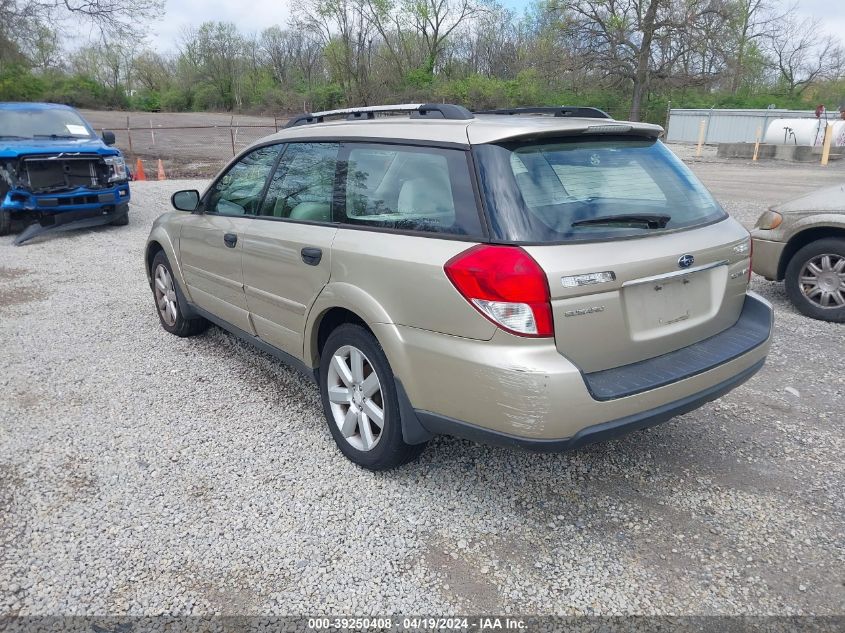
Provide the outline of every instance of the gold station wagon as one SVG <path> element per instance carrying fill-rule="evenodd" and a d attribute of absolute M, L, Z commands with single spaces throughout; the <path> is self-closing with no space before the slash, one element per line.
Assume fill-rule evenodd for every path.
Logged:
<path fill-rule="evenodd" d="M 146 267 L 162 328 L 181 337 L 200 333 L 212 322 L 304 371 L 318 383 L 328 427 L 342 453 L 369 470 L 393 467 L 415 458 L 435 433 L 540 450 L 567 449 L 667 420 L 721 396 L 752 376 L 763 364 L 770 344 L 772 309 L 748 289 L 751 248 L 749 233 L 726 213 L 685 166 L 658 139 L 660 126 L 616 121 L 592 107 L 528 108 L 477 113 L 447 103 L 345 109 L 299 116 L 283 130 L 256 143 L 233 160 L 203 193 L 184 190 L 173 195 L 174 210 L 155 220 L 146 249 Z"/>

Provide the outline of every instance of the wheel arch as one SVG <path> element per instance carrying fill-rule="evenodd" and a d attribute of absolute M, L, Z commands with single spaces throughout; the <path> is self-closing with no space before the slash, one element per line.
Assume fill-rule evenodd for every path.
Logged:
<path fill-rule="evenodd" d="M 345 323 L 350 323 L 359 325 L 375 336 L 372 330 L 361 317 L 351 310 L 341 307 L 333 307 L 324 311 L 318 318 L 319 320 L 315 327 L 317 359 L 322 355 L 322 351 L 329 336 L 337 327 Z"/>
<path fill-rule="evenodd" d="M 840 238 L 845 239 L 845 227 L 839 226 L 813 226 L 797 233 L 790 238 L 785 247 L 779 261 L 777 275 L 777 280 L 781 281 L 785 278 L 786 270 L 791 260 L 798 251 L 805 246 L 815 241 L 826 238 Z"/>
<path fill-rule="evenodd" d="M 156 240 L 150 240 L 146 246 L 144 263 L 145 261 L 145 269 L 149 283 L 152 284 L 152 262 L 158 252 L 165 250 L 161 243 Z"/>
<path fill-rule="evenodd" d="M 359 287 L 346 283 L 330 283 L 322 291 L 313 304 L 308 315 L 303 340 L 303 360 L 311 368 L 319 367 L 320 352 L 325 341 L 332 329 L 345 322 L 359 323 L 378 339 L 374 332 L 373 325 L 379 323 L 391 323 L 392 321 L 386 311 L 374 297 Z M 381 346 L 385 347 L 384 342 L 379 340 Z"/>
<path fill-rule="evenodd" d="M 394 378 L 397 394 L 403 440 L 410 445 L 422 444 L 434 437 L 420 422 L 406 392 L 394 360 L 398 360 L 395 346 L 396 340 L 382 340 L 376 330 L 384 337 L 394 339 L 387 334 L 396 327 L 384 327 L 391 322 L 374 320 L 370 323 L 382 323 L 382 327 L 374 328 L 360 315 L 358 311 L 347 306 L 327 305 L 318 311 L 309 321 L 309 326 L 305 338 L 305 353 L 304 357 L 306 364 L 313 368 L 315 377 L 319 381 L 319 369 L 322 350 L 331 332 L 344 323 L 354 323 L 367 330 L 381 347 L 394 373 Z"/>
<path fill-rule="evenodd" d="M 172 235 L 172 229 L 168 229 L 166 225 L 156 221 L 147 240 L 144 253 L 144 264 L 149 284 L 152 284 L 152 261 L 158 252 L 163 251 L 171 266 L 172 271 L 183 290 L 186 290 L 181 264 L 177 256 L 176 243 L 178 239 L 178 226 L 175 235 Z"/>

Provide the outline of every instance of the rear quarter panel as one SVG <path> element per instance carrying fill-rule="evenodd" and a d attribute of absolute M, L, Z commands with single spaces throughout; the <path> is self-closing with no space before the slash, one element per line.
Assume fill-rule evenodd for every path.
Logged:
<path fill-rule="evenodd" d="M 332 268 L 330 281 L 311 308 L 306 329 L 304 358 L 313 364 L 316 358 L 317 332 L 321 317 L 332 307 L 344 308 L 356 314 L 370 326 L 387 323 L 433 331 L 471 339 L 489 340 L 495 332 L 495 326 L 484 318 L 458 293 L 444 272 L 444 264 L 457 254 L 473 246 L 475 242 L 341 228 L 336 235 L 332 248 Z"/>

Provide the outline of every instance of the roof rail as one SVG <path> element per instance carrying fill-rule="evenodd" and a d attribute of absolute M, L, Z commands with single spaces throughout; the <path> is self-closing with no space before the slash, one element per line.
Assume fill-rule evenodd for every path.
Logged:
<path fill-rule="evenodd" d="M 601 118 L 606 119 L 612 119 L 611 116 L 602 110 L 593 107 L 571 106 L 560 106 L 558 107 L 520 107 L 509 109 L 498 109 L 474 111 L 474 114 L 518 115 L 525 114 L 545 114 L 557 117 Z"/>
<path fill-rule="evenodd" d="M 473 114 L 462 106 L 451 104 L 397 104 L 399 105 L 367 106 L 339 109 L 314 113 L 307 113 L 292 117 L 284 127 L 286 128 L 309 124 L 322 123 L 329 118 L 344 118 L 350 121 L 374 119 L 377 114 L 386 114 L 408 112 L 411 119 L 432 119 L 465 120 L 474 118 Z"/>

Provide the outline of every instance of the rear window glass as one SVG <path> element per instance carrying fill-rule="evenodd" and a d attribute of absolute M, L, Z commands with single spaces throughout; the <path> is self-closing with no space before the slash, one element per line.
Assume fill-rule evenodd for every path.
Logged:
<path fill-rule="evenodd" d="M 477 237 L 482 235 L 480 218 L 472 187 L 467 157 L 463 151 L 437 148 L 387 145 L 350 145 L 346 146 L 345 217 L 341 220 L 346 223 L 392 229 Z"/>
<path fill-rule="evenodd" d="M 686 166 L 659 141 L 627 137 L 602 137 L 585 140 L 558 140 L 506 143 L 476 146 L 478 169 L 494 236 L 499 239 L 534 243 L 591 240 L 654 234 L 660 231 L 696 226 L 727 217 L 723 210 Z"/>

